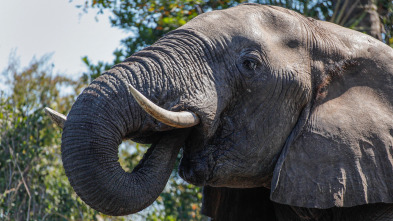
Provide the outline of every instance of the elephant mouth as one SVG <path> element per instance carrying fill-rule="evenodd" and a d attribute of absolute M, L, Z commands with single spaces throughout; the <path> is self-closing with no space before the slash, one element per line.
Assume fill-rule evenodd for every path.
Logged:
<path fill-rule="evenodd" d="M 207 141 L 202 132 L 196 128 L 190 133 L 190 134 L 184 145 L 182 149 L 182 156 L 181 161 L 179 165 L 179 175 L 186 181 L 194 185 L 199 186 L 214 185 L 216 180 L 214 177 L 217 161 L 218 152 L 219 148 L 215 145 L 210 144 L 211 142 Z"/>
<path fill-rule="evenodd" d="M 203 186 L 211 184 L 211 181 L 213 176 L 214 164 L 212 158 L 212 154 L 204 152 L 205 153 L 200 153 L 196 155 L 186 153 L 183 148 L 183 153 L 181 161 L 179 167 L 179 174 L 183 179 L 192 184 L 198 186 Z"/>
<path fill-rule="evenodd" d="M 223 158 L 227 158 L 228 152 L 235 143 L 233 135 L 233 123 L 227 118 L 218 117 L 218 120 L 211 122 L 204 122 L 202 119 L 202 125 L 199 125 L 193 128 L 182 149 L 182 158 L 179 167 L 179 174 L 183 179 L 192 184 L 198 186 L 220 186 L 221 178 L 218 171 L 222 166 L 220 163 Z M 209 128 L 208 135 L 206 132 L 206 128 Z M 207 124 L 210 126 L 204 125 L 203 127 L 203 123 Z"/>

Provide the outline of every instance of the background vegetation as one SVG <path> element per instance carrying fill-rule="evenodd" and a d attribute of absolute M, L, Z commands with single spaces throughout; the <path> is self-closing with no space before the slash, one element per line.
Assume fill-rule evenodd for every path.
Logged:
<path fill-rule="evenodd" d="M 206 220 L 200 213 L 201 189 L 186 183 L 179 178 L 175 169 L 164 191 L 152 206 L 138 214 L 125 217 L 109 217 L 92 210 L 78 198 L 70 186 L 61 164 L 60 149 L 61 131 L 53 125 L 43 112 L 43 108 L 48 106 L 64 114 L 68 112 L 77 95 L 83 87 L 110 67 L 137 51 L 151 44 L 166 33 L 182 25 L 199 14 L 212 10 L 228 8 L 244 2 L 243 0 L 223 0 L 219 1 L 201 0 L 172 0 L 168 1 L 158 0 L 80 0 L 80 9 L 87 14 L 91 8 L 111 11 L 113 15 L 109 18 L 113 26 L 130 32 L 130 36 L 119 43 L 119 47 L 114 51 L 115 61 L 103 61 L 93 64 L 88 57 L 82 58 L 88 68 L 79 81 L 74 81 L 54 74 L 49 56 L 33 60 L 29 66 L 24 68 L 19 67 L 17 57 L 13 57 L 3 74 L 11 88 L 9 92 L 0 91 L 0 220 L 199 220 Z M 276 5 L 295 10 L 307 16 L 329 21 L 367 33 L 393 47 L 393 1 L 387 0 L 260 0 L 251 2 Z M 123 169 L 130 171 L 142 157 L 146 147 L 129 141 L 122 144 L 119 155 Z"/>

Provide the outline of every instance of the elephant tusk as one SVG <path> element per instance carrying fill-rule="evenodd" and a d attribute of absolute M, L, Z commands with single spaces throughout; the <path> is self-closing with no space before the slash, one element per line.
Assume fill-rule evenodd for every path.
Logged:
<path fill-rule="evenodd" d="M 47 107 L 44 108 L 46 109 L 44 109 L 46 113 L 51 119 L 54 123 L 62 129 L 63 129 L 65 121 L 66 121 L 66 116 L 51 109 Z"/>
<path fill-rule="evenodd" d="M 174 112 L 166 110 L 156 105 L 135 89 L 132 85 L 128 84 L 129 90 L 140 106 L 149 114 L 154 118 L 159 121 L 167 125 L 177 128 L 186 128 L 191 127 L 196 125 L 200 122 L 199 117 L 195 114 L 189 111 Z"/>

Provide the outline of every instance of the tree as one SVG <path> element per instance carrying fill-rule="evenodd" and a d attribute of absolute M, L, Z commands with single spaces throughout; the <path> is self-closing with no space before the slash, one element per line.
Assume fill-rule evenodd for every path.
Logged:
<path fill-rule="evenodd" d="M 74 81 L 64 77 L 53 75 L 53 65 L 49 63 L 50 56 L 45 56 L 40 59 L 34 59 L 28 67 L 21 70 L 15 57 L 11 61 L 8 68 L 2 75 L 8 79 L 6 83 L 10 86 L 9 90 L 0 92 L 0 218 L 6 220 L 61 220 L 92 219 L 98 213 L 85 205 L 75 194 L 69 184 L 61 164 L 60 155 L 60 132 L 45 115 L 43 108 L 47 106 L 54 107 L 62 113 L 68 111 L 74 101 L 82 86 L 78 81 Z M 62 90 L 71 86 L 71 93 L 65 94 Z"/>
<path fill-rule="evenodd" d="M 364 32 L 388 44 L 392 44 L 388 40 L 392 38 L 393 20 L 393 2 L 386 0 L 354 0 L 356 1 L 348 0 L 331 0 L 334 12 L 330 20 L 331 21 L 341 25 L 353 28 L 359 31 Z"/>

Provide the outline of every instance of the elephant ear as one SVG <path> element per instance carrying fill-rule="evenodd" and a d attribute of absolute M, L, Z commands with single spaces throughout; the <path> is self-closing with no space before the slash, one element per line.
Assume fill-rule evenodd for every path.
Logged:
<path fill-rule="evenodd" d="M 329 74 L 317 86 L 313 102 L 302 113 L 304 120 L 298 131 L 289 138 L 281 154 L 273 174 L 271 194 L 271 199 L 278 203 L 301 207 L 314 208 L 347 207 L 378 202 L 393 203 L 393 66 L 391 62 L 393 52 L 383 47 L 382 55 L 376 52 L 373 59 L 360 58 L 342 62 L 335 68 L 330 68 Z"/>

